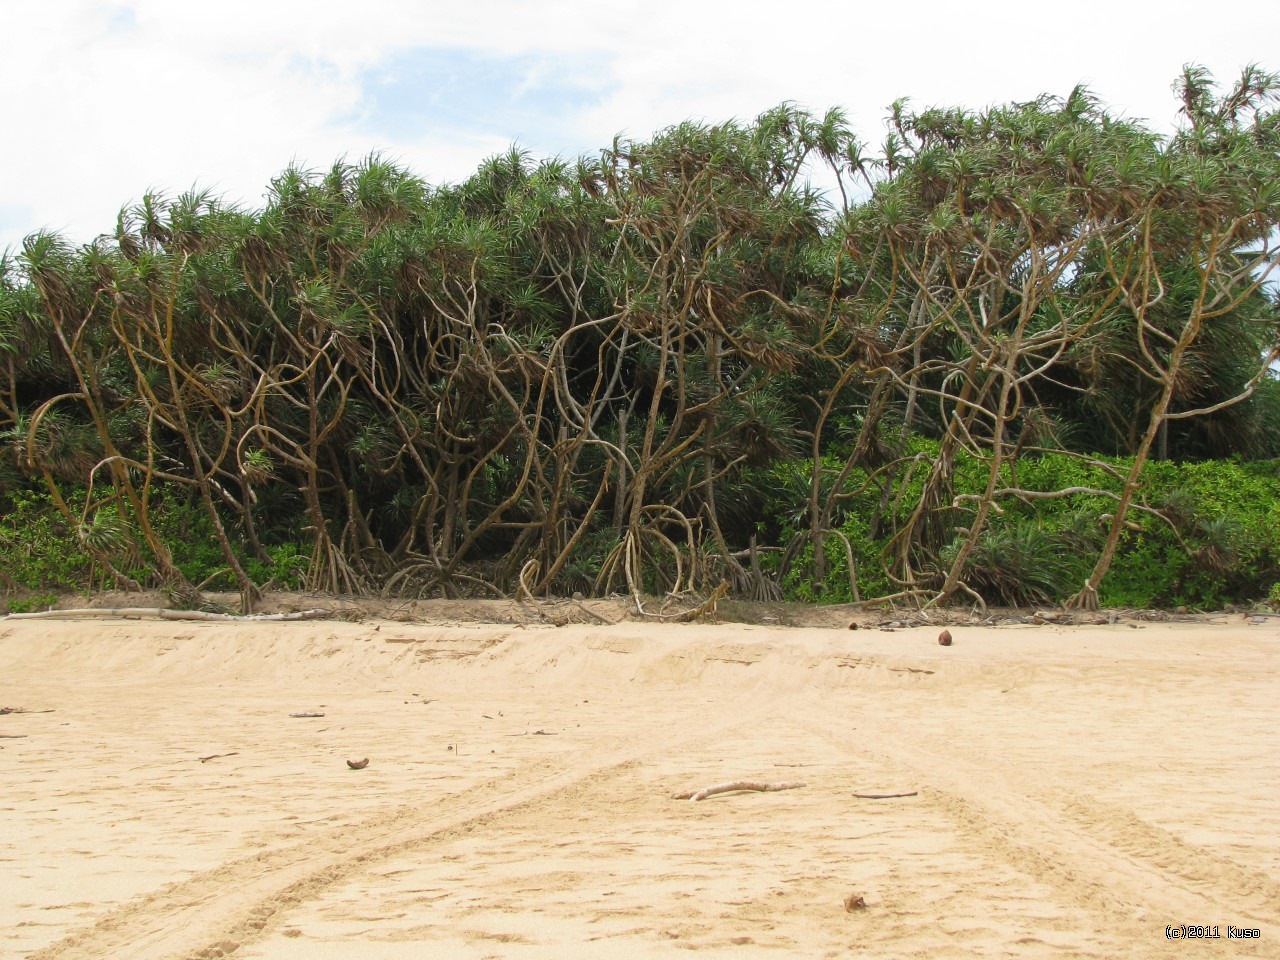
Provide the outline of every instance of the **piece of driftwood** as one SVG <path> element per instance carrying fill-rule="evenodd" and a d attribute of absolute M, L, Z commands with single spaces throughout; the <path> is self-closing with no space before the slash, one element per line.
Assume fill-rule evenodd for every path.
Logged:
<path fill-rule="evenodd" d="M 738 780 L 719 784 L 696 790 L 680 792 L 672 795 L 672 799 L 686 799 L 696 802 L 717 794 L 736 791 L 771 792 L 806 787 L 806 783 L 801 781 L 773 782 Z"/>
<path fill-rule="evenodd" d="M 864 799 L 881 799 L 900 798 L 917 796 L 919 791 L 912 791 L 910 792 L 888 793 L 854 793 L 853 797 Z"/>
<path fill-rule="evenodd" d="M 212 760 L 220 758 L 238 755 L 238 752 L 231 752 L 200 757 L 198 758 L 202 764 Z"/>
<path fill-rule="evenodd" d="M 622 621 L 619 620 L 612 620 L 589 608 L 579 601 L 571 598 L 567 601 L 603 625 L 616 625 Z"/>
<path fill-rule="evenodd" d="M 14 739 L 27 738 L 28 735 L 23 734 L 21 735 L 4 734 L 0 734 L 0 739 Z"/>
<path fill-rule="evenodd" d="M 326 715 L 322 712 L 295 712 L 288 715 L 292 718 L 320 718 Z"/>
<path fill-rule="evenodd" d="M 194 610 L 175 610 L 163 608 L 77 608 L 79 609 L 56 610 L 9 614 L 5 620 L 36 619 L 125 618 L 130 619 L 196 620 L 200 621 L 263 622 L 292 621 L 318 619 L 334 615 L 333 611 L 318 609 L 289 613 L 241 616 Z"/>

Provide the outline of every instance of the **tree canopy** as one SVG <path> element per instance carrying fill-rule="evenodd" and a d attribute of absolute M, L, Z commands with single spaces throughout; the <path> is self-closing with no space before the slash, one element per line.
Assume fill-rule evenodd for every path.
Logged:
<path fill-rule="evenodd" d="M 646 141 L 616 140 L 597 156 L 537 161 L 516 149 L 487 161 L 464 183 L 436 187 L 376 155 L 321 171 L 288 168 L 273 181 L 262 210 L 238 209 L 205 192 L 147 196 L 122 211 L 114 231 L 81 248 L 42 232 L 0 262 L 0 424 L 6 443 L 0 491 L 43 490 L 100 578 L 130 587 L 152 580 L 189 595 L 197 586 L 174 555 L 184 509 L 220 554 L 219 575 L 251 605 L 264 582 L 295 568 L 307 589 L 402 594 L 532 591 L 704 592 L 725 581 L 738 595 L 774 599 L 797 575 L 820 584 L 840 569 L 854 598 L 1057 600 L 1095 607 L 1101 583 L 1139 521 L 1164 525 L 1193 553 L 1212 538 L 1143 484 L 1148 461 L 1280 457 L 1280 390 L 1272 369 L 1280 342 L 1275 277 L 1280 209 L 1280 77 L 1251 67 L 1221 94 L 1205 71 L 1190 66 L 1176 85 L 1182 123 L 1169 138 L 1110 113 L 1085 90 L 982 110 L 895 108 L 878 151 L 855 139 L 838 109 L 820 116 L 783 104 L 749 123 L 677 124 Z M 998 552 L 1051 568 L 1045 549 L 1089 555 L 1091 565 L 1066 589 L 1062 578 L 1001 577 Z M 1070 521 L 1047 533 L 1034 507 L 1051 503 Z M 824 195 L 810 186 L 819 167 L 835 188 Z"/>

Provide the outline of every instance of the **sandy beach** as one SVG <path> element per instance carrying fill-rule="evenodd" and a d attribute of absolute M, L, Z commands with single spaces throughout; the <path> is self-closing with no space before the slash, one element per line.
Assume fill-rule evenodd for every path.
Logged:
<path fill-rule="evenodd" d="M 939 646 L 937 625 L 892 629 L 729 624 L 399 622 L 390 620 L 224 623 L 106 620 L 0 621 L 0 956 L 34 960 L 212 958 L 277 960 L 698 957 L 1280 957 L 1280 620 L 1227 615 L 1186 622 L 952 627 L 954 645 Z M 742 779 L 804 786 L 676 801 L 672 794 Z M 1168 925 L 1216 926 L 1220 939 L 1190 944 L 1166 937 Z M 1259 939 L 1228 939 L 1229 929 L 1257 929 Z"/>

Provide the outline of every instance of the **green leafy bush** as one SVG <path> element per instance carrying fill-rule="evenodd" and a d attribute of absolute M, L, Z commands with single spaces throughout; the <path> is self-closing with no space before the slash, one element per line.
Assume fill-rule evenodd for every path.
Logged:
<path fill-rule="evenodd" d="M 73 529 L 59 513 L 48 493 L 41 489 L 15 488 L 7 491 L 0 505 L 0 580 L 8 594 L 47 590 L 89 590 L 107 585 L 85 545 L 90 544 L 112 556 L 125 573 L 145 583 L 152 559 L 133 525 L 111 503 L 98 508 L 86 522 Z M 153 496 L 149 512 L 152 526 L 169 549 L 174 564 L 190 582 L 214 589 L 234 589 L 235 582 L 215 537 L 212 522 L 200 501 L 162 489 Z M 239 560 L 252 581 L 285 589 L 298 589 L 309 563 L 308 549 L 293 540 L 264 545 L 266 561 L 253 557 L 243 544 L 233 544 Z M 276 524 L 282 532 L 292 530 L 285 521 Z M 27 599 L 9 601 L 13 610 Z M 228 523 L 228 529 L 234 537 L 236 526 Z"/>
<path fill-rule="evenodd" d="M 56 594 L 48 592 L 29 594 L 24 596 L 11 598 L 6 602 L 10 613 L 23 613 L 50 609 L 56 601 Z"/>
<path fill-rule="evenodd" d="M 76 534 L 57 511 L 48 492 L 17 488 L 7 490 L 0 518 L 0 569 L 6 578 L 4 584 L 7 590 L 68 590 L 86 586 L 90 567 L 89 558 L 80 545 Z"/>
<path fill-rule="evenodd" d="M 305 546 L 295 543 L 283 543 L 265 547 L 270 561 L 265 562 L 253 557 L 246 558 L 243 562 L 244 569 L 249 578 L 261 586 L 269 585 L 275 589 L 294 590 L 299 589 L 310 561 L 310 556 Z"/>
<path fill-rule="evenodd" d="M 1190 463 L 1148 462 L 1114 562 L 1100 589 L 1100 601 L 1106 606 L 1214 608 L 1263 597 L 1280 572 L 1280 463 L 1211 461 Z M 999 486 L 1042 492 L 1087 488 L 1063 497 L 1001 497 L 966 562 L 961 576 L 991 604 L 1063 603 L 1083 584 L 1100 552 L 1130 459 L 1100 457 L 1090 461 L 1059 452 L 1025 456 L 1003 468 Z M 848 577 L 848 555 L 853 553 L 861 599 L 892 593 L 880 559 L 890 547 L 889 532 L 903 522 L 920 498 L 925 466 L 938 454 L 935 441 L 913 437 L 909 453 L 919 459 L 884 477 L 891 485 L 887 494 L 859 470 L 849 474 L 838 528 L 850 545 L 831 533 L 824 537 L 825 564 L 821 578 L 815 575 L 814 545 L 808 542 L 798 551 L 782 582 L 786 598 L 810 602 L 845 602 L 854 599 Z M 789 461 L 771 466 L 774 484 L 763 529 L 776 529 L 783 544 L 804 529 L 809 490 L 806 461 Z M 985 482 L 986 465 L 963 451 L 953 463 L 954 496 L 977 495 Z M 959 500 L 959 507 L 946 506 L 949 528 L 960 531 L 972 521 L 973 500 Z M 962 541 L 958 532 L 938 550 L 934 573 L 939 576 L 957 556 Z M 822 470 L 833 477 L 842 465 L 834 458 L 823 458 Z"/>

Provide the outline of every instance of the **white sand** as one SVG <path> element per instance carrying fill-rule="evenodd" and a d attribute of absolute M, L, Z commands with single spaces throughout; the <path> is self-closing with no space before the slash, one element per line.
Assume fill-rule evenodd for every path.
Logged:
<path fill-rule="evenodd" d="M 1097 627 L 952 627 L 956 645 L 939 648 L 934 627 L 889 632 L 721 626 L 536 627 L 315 622 L 260 625 L 86 620 L 0 622 L 0 706 L 26 708 L 0 718 L 0 957 L 141 959 L 230 957 L 281 960 L 468 958 L 777 957 L 1280 957 L 1280 619 L 1252 625 L 1235 616 L 1229 622 Z M 806 781 L 802 789 L 675 802 L 671 793 L 739 778 Z M 1166 924 L 1216 924 L 1223 939 L 1209 944 L 1166 940 Z M 1228 925 L 1261 929 L 1261 939 L 1226 941 Z M 864 801 L 855 792 L 912 792 L 918 796 Z M 844 900 L 857 891 L 868 906 L 846 913 Z"/>

